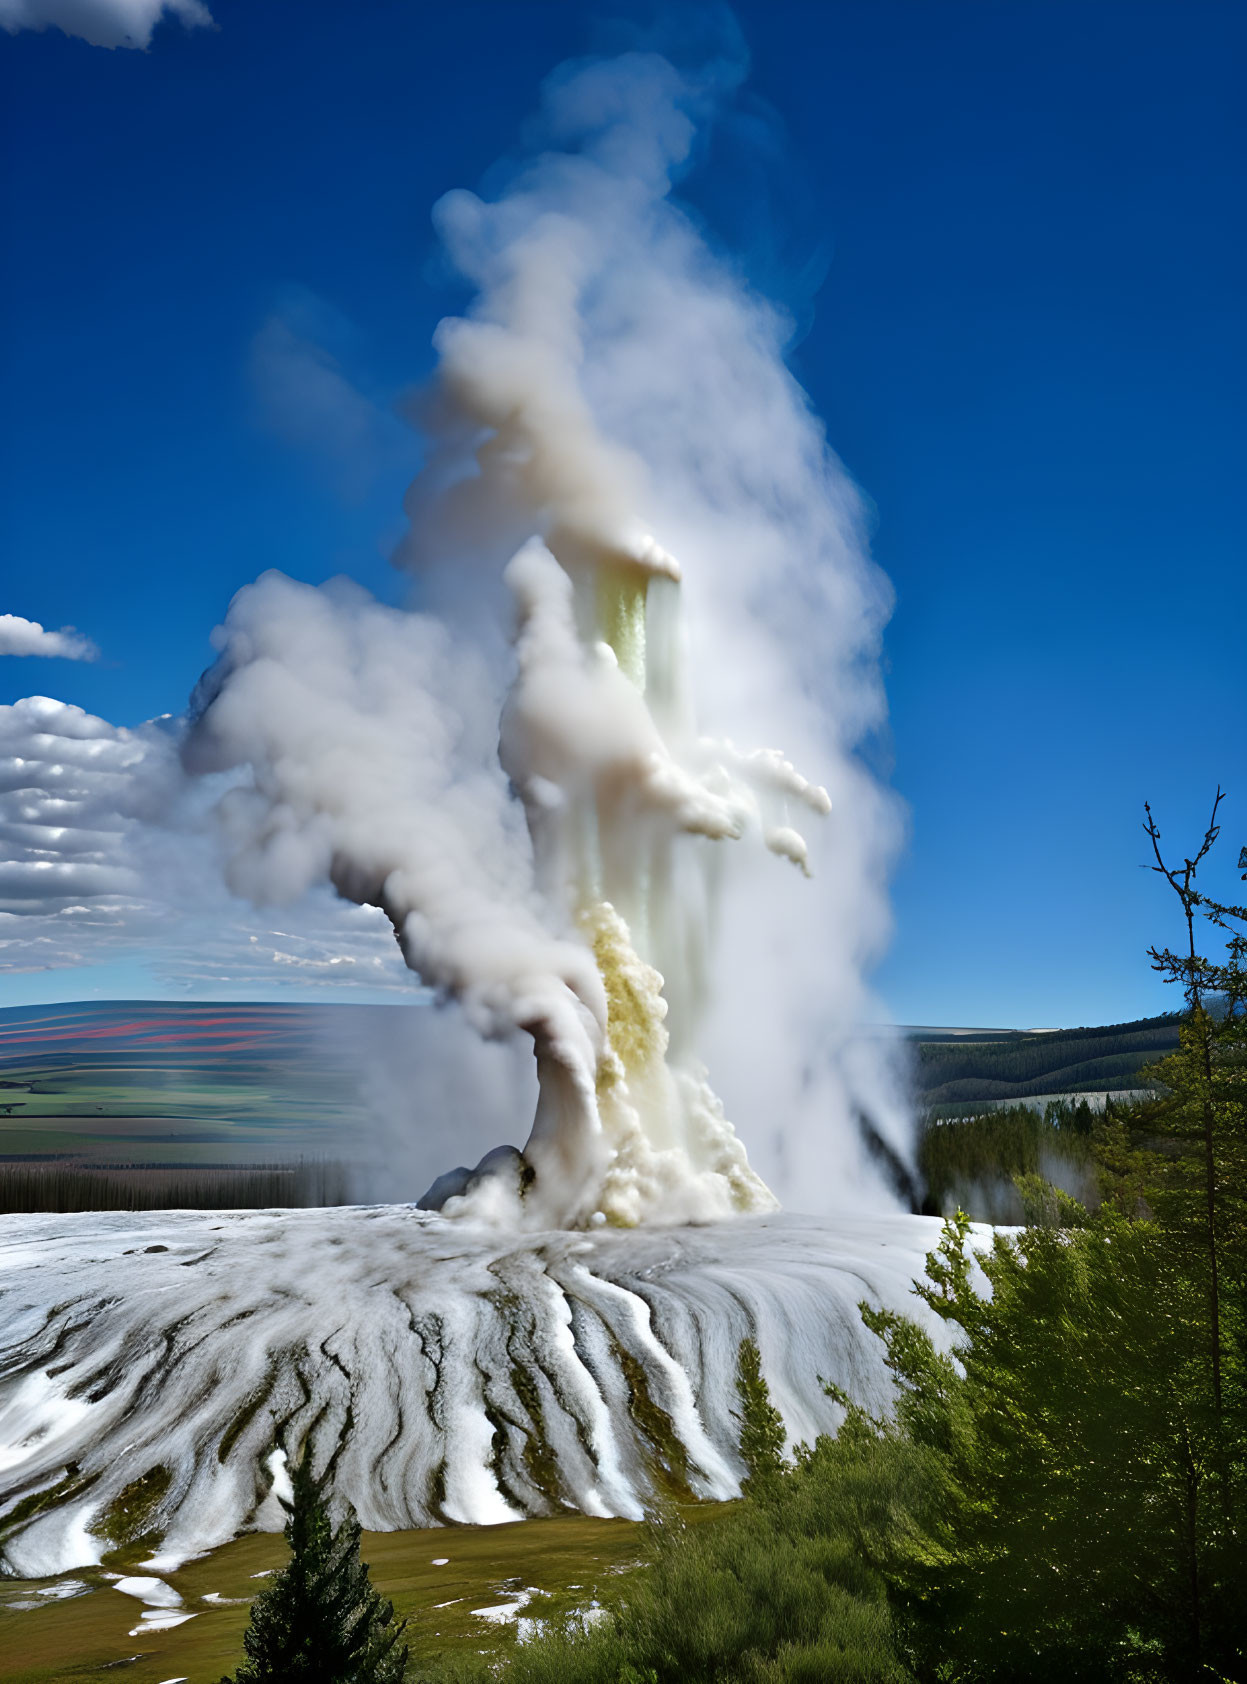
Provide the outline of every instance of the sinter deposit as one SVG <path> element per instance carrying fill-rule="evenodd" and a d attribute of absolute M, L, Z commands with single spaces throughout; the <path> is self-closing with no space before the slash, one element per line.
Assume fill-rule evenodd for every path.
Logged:
<path fill-rule="evenodd" d="M 888 1381 L 877 1344 L 855 1309 L 863 1298 L 912 1311 L 923 1308 L 908 1290 L 939 1230 L 936 1220 L 900 1215 L 826 1223 L 779 1214 L 698 1228 L 490 1235 L 474 1225 L 394 1206 L 321 1211 L 0 1217 L 0 1368 L 6 1376 L 0 1413 L 0 1526 L 5 1571 L 39 1577 L 95 1562 L 116 1545 L 142 1540 L 151 1572 L 253 1527 L 277 1530 L 275 1435 L 296 1446 L 310 1433 L 318 1469 L 332 1464 L 332 1489 L 373 1530 L 451 1522 L 494 1523 L 571 1507 L 590 1514 L 635 1516 L 664 1494 L 726 1499 L 739 1489 L 735 1381 L 738 1341 L 752 1335 L 793 1441 L 835 1429 L 841 1414 L 820 1383 L 828 1378 L 877 1410 L 888 1406 Z"/>

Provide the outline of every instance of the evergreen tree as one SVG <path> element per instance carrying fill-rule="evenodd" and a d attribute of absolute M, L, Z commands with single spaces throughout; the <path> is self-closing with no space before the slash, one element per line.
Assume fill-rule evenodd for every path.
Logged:
<path fill-rule="evenodd" d="M 306 1453 L 292 1472 L 293 1502 L 283 1504 L 289 1517 L 284 1531 L 292 1553 L 288 1564 L 253 1604 L 250 1624 L 243 1641 L 247 1658 L 227 1684 L 402 1684 L 409 1650 L 403 1640 L 407 1621 L 394 1623 L 392 1606 L 373 1589 L 359 1551 L 361 1528 L 352 1514 L 335 1529 Z"/>
<path fill-rule="evenodd" d="M 1219 837 L 1218 811 L 1224 795 L 1218 788 L 1209 823 L 1198 852 L 1178 867 L 1168 865 L 1161 850 L 1161 833 L 1146 803 L 1146 827 L 1156 860 L 1153 870 L 1163 876 L 1180 901 L 1186 930 L 1185 952 L 1150 948 L 1153 968 L 1182 988 L 1187 1008 L 1177 1051 L 1145 1074 L 1163 1084 L 1164 1095 L 1145 1120 L 1151 1130 L 1172 1140 L 1178 1151 L 1167 1161 L 1157 1157 L 1154 1204 L 1175 1238 L 1188 1240 L 1202 1253 L 1209 1307 L 1207 1322 L 1214 1400 L 1219 1413 L 1224 1406 L 1226 1350 L 1243 1337 L 1242 1303 L 1247 1277 L 1247 908 L 1218 901 L 1197 887 L 1198 873 Z M 1220 961 L 1201 955 L 1197 933 L 1207 926 L 1220 934 L 1226 949 Z"/>
<path fill-rule="evenodd" d="M 1247 1654 L 1247 1620 L 1240 1587 L 1247 1581 L 1247 1540 L 1238 1521 L 1247 1487 L 1241 1352 L 1226 1349 L 1224 1413 L 1215 1410 L 1209 1371 L 1202 1360 L 1204 1284 L 1165 1229 L 1152 1221 L 1129 1222 L 1108 1205 L 1078 1228 L 1031 1227 L 1016 1237 L 999 1235 L 972 1267 L 967 1219 L 951 1220 L 917 1290 L 932 1311 L 954 1327 L 954 1349 L 942 1351 L 923 1329 L 896 1313 L 862 1306 L 864 1320 L 886 1342 L 888 1363 L 901 1386 L 896 1423 L 902 1438 L 933 1453 L 947 1475 L 940 1528 L 925 1520 L 907 1557 L 890 1567 L 894 1598 L 924 1677 L 988 1684 L 1062 1678 L 1072 1684 L 1242 1677 Z"/>
<path fill-rule="evenodd" d="M 741 1422 L 740 1453 L 748 1472 L 742 1488 L 746 1495 L 753 1494 L 768 1485 L 786 1466 L 784 1455 L 786 1432 L 782 1417 L 770 1401 L 769 1392 L 762 1374 L 759 1348 L 753 1340 L 745 1339 L 739 1345 L 737 1390 L 741 1405 L 739 1418 Z"/>

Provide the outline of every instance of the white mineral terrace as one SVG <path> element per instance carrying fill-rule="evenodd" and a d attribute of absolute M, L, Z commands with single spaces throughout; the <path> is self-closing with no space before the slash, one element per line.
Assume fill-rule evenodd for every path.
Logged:
<path fill-rule="evenodd" d="M 142 1519 L 151 1554 L 139 1570 L 160 1572 L 249 1528 L 276 1530 L 283 1521 L 273 1482 L 285 1479 L 274 1435 L 296 1448 L 313 1427 L 316 1466 L 332 1463 L 332 1491 L 372 1530 L 450 1522 L 497 1523 L 568 1507 L 591 1514 L 639 1516 L 658 1490 L 684 1487 L 699 1498 L 726 1499 L 738 1490 L 735 1366 L 740 1339 L 757 1338 L 767 1379 L 794 1442 L 837 1427 L 841 1410 L 822 1390 L 828 1379 L 874 1410 L 886 1410 L 890 1388 L 878 1341 L 860 1324 L 860 1299 L 920 1313 L 911 1285 L 940 1232 L 937 1220 L 901 1215 L 817 1220 L 776 1213 L 702 1227 L 534 1234 L 494 1232 L 402 1206 L 280 1211 L 6 1216 L 0 1219 L 0 1532 L 3 1570 L 24 1577 L 54 1575 L 99 1561 L 115 1540 L 117 1498 L 143 1476 L 157 1498 Z"/>

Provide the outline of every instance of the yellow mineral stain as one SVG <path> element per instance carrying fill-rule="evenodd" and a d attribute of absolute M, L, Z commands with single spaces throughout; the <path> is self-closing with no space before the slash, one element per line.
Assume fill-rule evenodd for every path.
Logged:
<path fill-rule="evenodd" d="M 614 651 L 621 670 L 642 694 L 646 687 L 646 613 L 648 574 L 639 567 L 615 562 L 604 562 L 597 567 L 596 598 L 597 619 L 600 636 Z"/>
<path fill-rule="evenodd" d="M 608 1036 L 614 1059 L 602 1059 L 599 1069 L 598 1090 L 613 1088 L 623 1076 L 638 1077 L 654 1060 L 663 1058 L 669 1040 L 664 1024 L 667 1008 L 662 992 L 663 980 L 659 972 L 639 957 L 631 943 L 628 928 L 610 903 L 602 901 L 581 911 L 577 921 L 592 947 L 606 993 L 608 1009 Z"/>

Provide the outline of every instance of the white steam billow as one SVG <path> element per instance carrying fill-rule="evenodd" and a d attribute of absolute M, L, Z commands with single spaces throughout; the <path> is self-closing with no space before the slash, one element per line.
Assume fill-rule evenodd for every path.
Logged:
<path fill-rule="evenodd" d="M 734 1387 L 739 1340 L 757 1338 L 770 1387 L 795 1442 L 835 1428 L 842 1414 L 821 1383 L 830 1379 L 875 1411 L 887 1408 L 890 1387 L 879 1344 L 856 1315 L 862 1297 L 913 1313 L 924 1308 L 908 1291 L 940 1224 L 910 1215 L 841 1220 L 834 1234 L 810 1219 L 775 1215 L 698 1228 L 530 1235 L 487 1229 L 397 1207 L 311 1211 L 0 1217 L 0 1572 L 39 1578 L 91 1564 L 121 1545 L 130 1571 L 160 1572 L 249 1528 L 278 1530 L 284 1520 L 273 1490 L 275 1437 L 293 1452 L 310 1442 L 317 1473 L 329 1468 L 335 1501 L 352 1503 L 366 1528 L 390 1530 L 449 1521 L 486 1524 L 566 1510 L 637 1517 L 662 1494 L 721 1499 L 737 1494 L 740 1473 Z"/>
<path fill-rule="evenodd" d="M 873 656 L 887 594 L 857 544 L 855 501 L 783 363 L 780 321 L 721 266 L 667 195 L 692 141 L 691 92 L 662 59 L 635 55 L 552 79 L 545 122 L 563 149 L 542 154 L 495 203 L 453 193 L 437 209 L 448 251 L 478 292 L 471 312 L 437 329 L 438 372 L 423 409 L 432 449 L 407 501 L 412 529 L 403 551 L 422 611 L 393 612 L 351 586 L 313 590 L 271 573 L 238 594 L 218 635 L 222 657 L 203 683 L 184 759 L 193 771 L 249 770 L 220 807 L 232 888 L 259 901 L 289 900 L 321 881 L 388 914 L 409 967 L 455 1002 L 484 1036 L 532 1035 L 541 1092 L 528 1144 L 440 1182 L 430 1198 L 451 1213 L 487 1209 L 534 1227 L 713 1219 L 773 1207 L 699 1061 L 709 1047 L 735 1113 L 747 1116 L 781 1185 L 862 1187 L 856 1115 L 868 1113 L 874 1138 L 904 1156 L 904 1117 L 878 1050 L 847 1054 L 838 1039 L 864 1008 L 861 967 L 885 925 L 881 881 L 890 842 L 886 802 L 851 758 L 852 745 L 881 715 Z M 799 869 L 782 888 L 724 861 L 763 848 Z M 812 833 L 832 808 L 829 786 L 844 800 L 825 847 Z M 735 746 L 758 738 L 797 749 L 807 777 L 776 747 Z"/>

